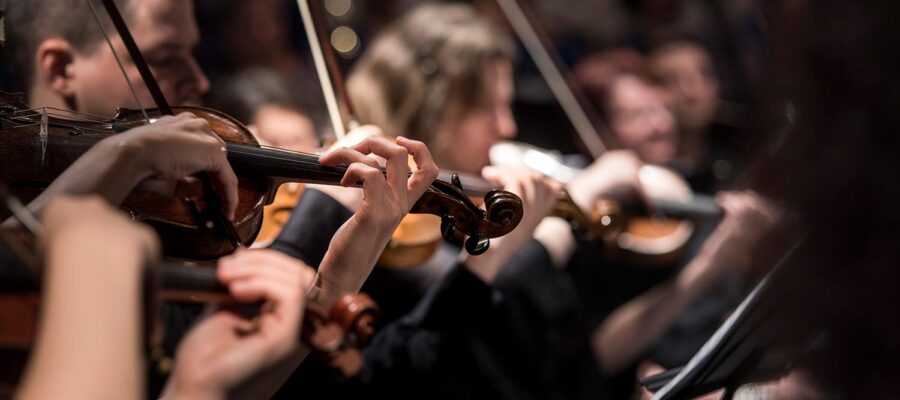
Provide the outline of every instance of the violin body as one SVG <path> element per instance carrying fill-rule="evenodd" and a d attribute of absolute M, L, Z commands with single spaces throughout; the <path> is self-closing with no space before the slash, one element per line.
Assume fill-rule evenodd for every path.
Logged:
<path fill-rule="evenodd" d="M 229 242 L 223 239 L 218 230 L 205 227 L 198 227 L 190 203 L 149 192 L 136 191 L 127 197 L 122 206 L 136 218 L 152 226 L 159 232 L 165 254 L 174 257 L 188 259 L 213 259 L 229 253 L 234 250 Z M 242 245 L 249 247 L 254 241 L 262 225 L 264 207 L 274 201 L 276 189 L 283 182 L 272 177 L 253 174 L 240 174 L 238 184 L 239 200 L 233 223 Z M 243 125 L 229 116 L 214 110 L 197 107 L 173 107 L 175 113 L 190 112 L 208 122 L 212 131 L 226 143 L 259 146 L 251 132 Z M 143 119 L 143 114 L 133 110 L 121 110 L 115 119 L 125 124 L 139 122 Z"/>
<path fill-rule="evenodd" d="M 296 206 L 304 192 L 304 185 L 297 183 L 287 183 L 278 188 L 274 198 L 273 202 L 264 208 L 263 222 L 259 233 L 256 239 L 255 246 L 267 246 L 275 240 L 289 220 L 294 207 Z"/>
<path fill-rule="evenodd" d="M 6 162 L 0 163 L 0 177 L 17 193 L 36 193 L 45 188 L 78 158 L 98 142 L 143 121 L 143 113 L 122 109 L 115 118 L 103 123 L 68 120 L 62 122 L 52 117 L 46 118 L 47 124 L 34 124 L 33 119 L 42 118 L 39 114 L 18 124 L 8 119 L 3 121 L 3 130 L 6 137 L 0 144 L 0 156 Z M 189 259 L 211 259 L 232 251 L 228 242 L 222 239 L 216 230 L 197 227 L 190 203 L 149 192 L 135 191 L 126 198 L 121 207 L 134 217 L 154 227 L 160 234 L 165 255 Z M 261 224 L 263 206 L 271 201 L 275 188 L 273 180 L 243 175 L 239 181 L 239 200 L 234 225 L 243 245 L 252 244 Z M 213 110 L 191 107 L 179 107 L 176 112 L 188 111 L 208 121 L 212 130 L 222 139 L 229 143 L 257 144 L 252 134 L 236 121 L 226 115 Z"/>
<path fill-rule="evenodd" d="M 562 193 L 553 214 L 568 220 L 585 239 L 603 240 L 605 257 L 626 260 L 632 264 L 647 267 L 668 265 L 680 258 L 694 231 L 694 220 L 721 216 L 722 211 L 710 197 L 694 194 L 685 180 L 677 174 L 666 168 L 653 165 L 643 165 L 638 173 L 641 187 L 651 205 L 663 215 L 648 215 L 646 207 L 636 207 L 633 201 L 620 201 L 616 199 L 603 199 L 594 204 L 591 210 L 581 210 L 566 193 Z M 570 182 L 581 172 L 564 164 L 559 154 L 526 144 L 507 141 L 496 144 L 491 150 L 491 159 L 494 164 L 530 168 L 563 183 Z"/>

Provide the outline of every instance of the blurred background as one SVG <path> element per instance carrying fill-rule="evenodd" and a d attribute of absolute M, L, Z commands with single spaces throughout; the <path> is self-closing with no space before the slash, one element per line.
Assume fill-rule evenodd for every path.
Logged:
<path fill-rule="evenodd" d="M 714 1 L 710 0 L 534 0 L 520 2 L 530 12 L 537 30 L 546 34 L 573 84 L 583 90 L 591 107 L 602 101 L 604 87 L 613 70 L 623 68 L 651 71 L 666 91 L 666 103 L 677 116 L 681 129 L 695 130 L 715 125 L 721 131 L 743 128 L 745 106 L 753 100 L 759 85 L 766 57 L 766 25 L 757 0 Z M 213 84 L 205 104 L 222 109 L 247 123 L 254 122 L 254 114 L 263 113 L 262 121 L 289 120 L 300 138 L 274 138 L 274 146 L 291 147 L 290 142 L 327 139 L 333 135 L 295 0 L 198 0 L 196 10 L 202 37 L 195 54 Z M 583 153 L 572 127 L 531 58 L 520 48 L 516 67 L 514 111 L 519 130 L 518 140 L 569 153 Z M 373 37 L 399 16 L 425 0 L 325 0 L 326 30 L 346 76 Z M 512 28 L 494 0 L 475 0 L 471 4 L 512 35 Z M 22 91 L 10 78 L 3 62 L 0 90 Z M 593 121 L 602 132 L 604 122 L 601 117 Z"/>

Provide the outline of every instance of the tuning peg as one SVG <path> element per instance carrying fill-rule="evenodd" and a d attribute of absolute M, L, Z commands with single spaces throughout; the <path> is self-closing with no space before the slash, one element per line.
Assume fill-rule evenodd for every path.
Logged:
<path fill-rule="evenodd" d="M 489 248 L 490 242 L 489 238 L 479 233 L 473 233 L 465 242 L 465 248 L 468 253 L 472 255 L 479 255 L 484 253 Z"/>
<path fill-rule="evenodd" d="M 458 173 L 454 172 L 451 176 L 451 184 L 455 187 L 460 191 L 462 192 L 463 190 L 463 186 L 459 177 Z"/>
<path fill-rule="evenodd" d="M 447 241 L 452 242 L 456 239 L 455 218 L 451 215 L 443 215 L 441 218 L 441 228 L 442 238 Z"/>

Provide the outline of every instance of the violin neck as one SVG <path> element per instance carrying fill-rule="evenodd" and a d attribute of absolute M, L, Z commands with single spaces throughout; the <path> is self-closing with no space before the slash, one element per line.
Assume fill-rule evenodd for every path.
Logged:
<path fill-rule="evenodd" d="M 723 213 L 722 209 L 718 206 L 713 197 L 706 195 L 694 194 L 693 198 L 689 201 L 681 201 L 662 199 L 652 199 L 653 206 L 664 215 L 676 218 L 683 218 L 695 220 L 702 219 L 713 219 L 721 217 Z"/>
<path fill-rule="evenodd" d="M 264 148 L 252 145 L 230 143 L 227 146 L 228 160 L 238 174 L 250 174 L 280 179 L 279 180 L 307 183 L 335 185 L 339 184 L 346 171 L 346 167 L 331 167 L 320 165 L 318 155 L 294 152 L 269 148 Z"/>

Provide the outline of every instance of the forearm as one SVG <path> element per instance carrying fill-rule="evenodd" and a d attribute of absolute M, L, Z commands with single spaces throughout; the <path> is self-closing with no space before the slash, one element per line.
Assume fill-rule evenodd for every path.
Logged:
<path fill-rule="evenodd" d="M 568 263 L 577 246 L 577 243 L 570 224 L 562 218 L 554 217 L 547 217 L 542 220 L 535 230 L 533 238 L 543 245 L 549 254 L 555 268 L 564 268 Z"/>
<path fill-rule="evenodd" d="M 323 260 L 316 277 L 312 294 L 315 302 L 328 309 L 344 294 L 358 292 L 374 267 L 378 259 L 391 237 L 393 228 L 379 224 L 359 220 L 357 214 L 345 223 L 334 237 Z"/>
<path fill-rule="evenodd" d="M 634 362 L 661 337 L 686 305 L 678 295 L 674 284 L 666 283 L 653 289 L 622 306 L 611 315 L 593 332 L 592 347 L 600 363 L 601 370 L 608 375 L 614 374 Z"/>
<path fill-rule="evenodd" d="M 47 275 L 45 279 L 40 328 L 36 341 L 35 351 L 27 367 L 20 398 L 139 399 L 143 390 L 143 379 L 141 353 L 140 265 L 143 261 L 143 250 L 138 247 L 114 246 L 101 249 L 91 248 L 82 232 L 63 233 L 49 248 Z M 88 275 L 87 271 L 99 271 Z M 99 275 L 103 279 L 91 279 Z"/>
<path fill-rule="evenodd" d="M 614 311 L 593 333 L 592 346 L 601 364 L 601 369 L 608 374 L 613 374 L 633 363 L 659 340 L 690 305 L 707 292 L 714 282 L 709 273 L 712 263 L 718 262 L 714 254 L 705 251 L 698 254 L 673 281 L 662 284 L 634 299 Z"/>

